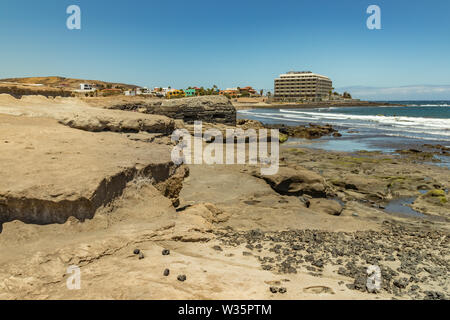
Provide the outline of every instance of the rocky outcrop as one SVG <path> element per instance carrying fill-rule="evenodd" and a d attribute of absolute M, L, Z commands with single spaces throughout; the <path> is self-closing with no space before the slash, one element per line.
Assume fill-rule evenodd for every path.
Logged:
<path fill-rule="evenodd" d="M 160 133 L 169 134 L 173 132 L 174 128 L 174 124 L 173 120 L 160 116 L 152 116 L 133 114 L 134 113 L 128 114 L 126 112 L 111 110 L 107 113 L 99 112 L 99 110 L 95 110 L 95 112 L 85 113 L 78 113 L 58 120 L 59 122 L 70 127 L 82 130 L 97 132 L 101 131 L 124 132 L 131 132 L 136 133 L 142 131 L 150 133 Z"/>
<path fill-rule="evenodd" d="M 119 110 L 108 110 L 92 107 L 79 100 L 72 98 L 49 99 L 44 97 L 36 96 L 19 99 L 15 99 L 8 95 L 0 95 L 0 114 L 4 114 L 31 117 L 43 117 L 56 119 L 61 123 L 70 127 L 86 131 L 97 132 L 103 131 L 122 132 L 137 132 L 142 131 L 152 133 L 158 133 L 169 134 L 173 132 L 175 125 L 173 119 L 158 115 L 148 115 L 144 114 L 127 112 Z"/>
<path fill-rule="evenodd" d="M 285 134 L 290 137 L 310 139 L 316 139 L 325 136 L 335 134 L 334 136 L 340 136 L 336 134 L 337 130 L 330 125 L 321 125 L 309 124 L 309 126 L 300 125 L 298 126 L 274 125 L 266 125 L 267 128 L 278 129 L 281 133 Z"/>
<path fill-rule="evenodd" d="M 264 128 L 271 129 L 279 129 L 280 135 L 284 135 L 288 137 L 302 138 L 309 139 L 315 139 L 319 138 L 323 136 L 332 135 L 335 137 L 339 137 L 342 135 L 330 125 L 321 125 L 309 124 L 309 126 L 302 125 L 294 126 L 289 126 L 282 124 L 264 124 L 256 120 L 242 119 L 237 119 L 237 126 L 245 130 L 250 129 L 260 129 Z"/>
<path fill-rule="evenodd" d="M 254 175 L 262 178 L 277 192 L 284 195 L 301 195 L 305 194 L 313 196 L 324 196 L 326 193 L 326 188 L 324 179 L 319 175 L 312 171 L 297 167 L 296 169 L 288 167 L 280 167 L 277 174 L 265 176 L 261 176 L 257 171 Z"/>
<path fill-rule="evenodd" d="M 56 120 L 43 118 L 6 116 L 0 114 L 0 133 L 2 149 L 0 156 L 0 224 L 14 220 L 38 224 L 63 223 L 72 216 L 80 220 L 92 218 L 98 208 L 106 205 L 121 195 L 128 182 L 138 177 L 142 177 L 152 184 L 175 203 L 186 173 L 185 169 L 177 167 L 171 160 L 170 153 L 171 149 L 168 145 L 129 140 L 126 136 L 108 132 L 96 133 L 73 129 L 59 124 Z"/>
<path fill-rule="evenodd" d="M 225 222 L 230 218 L 230 214 L 218 208 L 213 203 L 199 203 L 188 207 L 179 212 L 178 222 L 174 229 L 174 234 L 172 239 L 177 241 L 190 242 L 206 241 L 210 240 L 213 236 L 212 232 L 217 224 Z"/>
<path fill-rule="evenodd" d="M 441 189 L 432 189 L 416 198 L 412 204 L 412 208 L 417 211 L 430 215 L 441 216 L 448 218 L 450 213 L 450 199 L 448 196 L 446 191 Z"/>
<path fill-rule="evenodd" d="M 137 111 L 142 113 L 158 115 L 163 115 L 173 119 L 180 119 L 187 123 L 191 123 L 197 120 L 206 122 L 227 124 L 232 125 L 236 125 L 236 109 L 227 97 L 219 96 L 200 96 L 200 97 L 178 98 L 180 99 L 139 101 L 126 103 L 115 104 L 107 108 L 133 111 Z"/>
<path fill-rule="evenodd" d="M 172 118 L 178 119 L 182 119 L 186 122 L 191 122 L 195 120 L 201 120 L 207 122 L 214 122 L 234 125 L 236 122 L 236 111 L 230 100 L 222 96 L 203 96 L 201 97 L 182 98 L 180 99 L 164 100 L 161 105 L 159 112 L 153 112 L 153 113 L 165 115 Z"/>
<path fill-rule="evenodd" d="M 240 128 L 244 130 L 253 129 L 260 129 L 264 128 L 264 126 L 260 121 L 248 119 L 238 119 L 236 125 Z"/>
<path fill-rule="evenodd" d="M 179 204 L 179 199 L 178 197 L 183 186 L 183 182 L 185 178 L 189 176 L 189 168 L 182 166 L 171 172 L 157 171 L 153 173 L 150 173 L 150 175 L 155 176 L 160 175 L 157 180 L 155 185 L 156 189 L 160 191 L 164 196 L 170 199 L 176 208 Z"/>
<path fill-rule="evenodd" d="M 335 216 L 339 216 L 342 212 L 343 208 L 342 207 L 337 201 L 328 199 L 320 198 L 314 198 L 309 200 L 310 204 L 309 208 L 312 210 L 316 212 L 324 213 Z"/>

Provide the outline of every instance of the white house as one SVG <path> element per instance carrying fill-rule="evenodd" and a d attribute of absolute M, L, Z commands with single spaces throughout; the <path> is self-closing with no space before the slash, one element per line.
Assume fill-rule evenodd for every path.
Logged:
<path fill-rule="evenodd" d="M 95 88 L 90 84 L 81 83 L 80 85 L 80 89 L 76 90 L 73 91 L 79 93 L 85 93 L 94 92 L 98 89 Z"/>
<path fill-rule="evenodd" d="M 80 90 L 83 91 L 94 91 L 95 89 L 96 88 L 92 88 L 94 87 L 90 84 L 81 83 L 80 86 Z"/>
<path fill-rule="evenodd" d="M 151 94 L 150 90 L 146 87 L 142 87 L 144 88 L 139 88 L 137 89 L 139 93 L 138 94 L 146 95 Z"/>
<path fill-rule="evenodd" d="M 124 95 L 129 96 L 134 96 L 136 95 L 136 91 L 134 90 L 126 90 L 128 91 L 124 91 Z"/>
<path fill-rule="evenodd" d="M 151 93 L 151 91 L 146 87 L 142 87 L 144 88 L 137 88 L 125 91 L 124 92 L 125 95 L 127 96 L 144 95 L 150 95 Z"/>

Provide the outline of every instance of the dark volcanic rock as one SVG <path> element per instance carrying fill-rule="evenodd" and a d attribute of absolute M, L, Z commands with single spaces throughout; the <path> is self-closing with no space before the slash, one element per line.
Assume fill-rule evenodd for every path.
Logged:
<path fill-rule="evenodd" d="M 147 109 L 146 113 L 164 115 L 174 119 L 182 119 L 187 123 L 191 123 L 196 120 L 214 123 L 220 123 L 232 125 L 236 125 L 236 109 L 228 98 L 221 96 L 202 96 L 200 97 L 195 97 L 165 100 L 162 102 L 160 106 L 146 106 Z"/>
<path fill-rule="evenodd" d="M 381 273 L 381 287 L 371 292 L 383 292 L 400 297 L 408 296 L 414 299 L 444 299 L 449 293 L 444 284 L 448 281 L 447 276 L 450 272 L 450 264 L 446 257 L 450 251 L 450 239 L 447 232 L 434 230 L 425 233 L 421 228 L 385 222 L 382 226 L 382 231 L 333 232 L 314 230 L 294 230 L 274 232 L 261 232 L 256 230 L 236 232 L 217 233 L 218 240 L 232 246 L 254 246 L 255 241 L 262 245 L 261 256 L 256 256 L 260 263 L 263 270 L 269 270 L 277 274 L 287 274 L 307 270 L 312 276 L 321 276 L 319 271 L 328 266 L 336 266 L 336 273 L 342 276 L 352 278 L 353 282 L 347 285 L 349 289 L 367 292 L 368 267 L 372 265 L 379 266 Z M 433 290 L 425 291 L 425 286 L 429 287 L 430 282 L 434 284 Z M 395 270 L 391 268 L 392 262 L 400 266 Z"/>
<path fill-rule="evenodd" d="M 270 287 L 269 289 L 271 293 L 277 293 L 278 292 L 278 288 L 274 287 Z"/>
<path fill-rule="evenodd" d="M 305 126 L 301 125 L 297 126 L 287 126 L 282 124 L 280 125 L 265 125 L 266 128 L 274 129 L 278 129 L 282 133 L 287 135 L 291 137 L 311 139 L 317 139 L 323 136 L 330 135 L 338 131 L 330 125 L 321 125 L 309 124 L 309 126 Z"/>
<path fill-rule="evenodd" d="M 206 96 L 181 98 L 166 100 L 159 100 L 141 101 L 134 103 L 123 103 L 111 106 L 110 109 L 116 109 L 130 111 L 138 111 L 142 113 L 150 114 L 163 115 L 173 119 L 180 119 L 187 123 L 192 123 L 197 120 L 213 123 L 220 123 L 232 125 L 236 125 L 236 110 L 229 99 L 224 96 Z"/>
<path fill-rule="evenodd" d="M 432 291 L 425 291 L 425 299 L 430 300 L 444 300 L 446 299 L 444 294 L 440 292 Z"/>
<path fill-rule="evenodd" d="M 398 279 L 393 282 L 394 286 L 399 287 L 397 288 L 403 289 L 407 287 L 405 286 L 407 286 L 409 282 L 408 279 L 404 278 L 400 278 L 402 279 Z"/>

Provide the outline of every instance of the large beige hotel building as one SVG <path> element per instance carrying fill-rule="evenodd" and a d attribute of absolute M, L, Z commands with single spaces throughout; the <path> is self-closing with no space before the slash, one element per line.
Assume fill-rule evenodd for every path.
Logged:
<path fill-rule="evenodd" d="M 278 100 L 283 100 L 292 101 L 304 99 L 311 100 L 321 100 L 324 98 L 329 97 L 330 93 L 333 89 L 331 79 L 325 76 L 313 73 L 309 71 L 292 71 L 282 74 L 274 80 L 274 98 Z"/>

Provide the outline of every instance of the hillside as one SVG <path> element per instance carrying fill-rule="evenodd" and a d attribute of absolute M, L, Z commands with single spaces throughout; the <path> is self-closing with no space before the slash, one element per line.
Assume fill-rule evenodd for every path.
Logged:
<path fill-rule="evenodd" d="M 17 85 L 35 87 L 33 86 L 39 85 L 38 87 L 44 86 L 47 87 L 54 88 L 71 90 L 78 89 L 80 83 L 85 83 L 94 84 L 98 86 L 102 86 L 106 87 L 110 84 L 113 88 L 117 86 L 122 88 L 129 89 L 137 87 L 136 85 L 117 83 L 108 82 L 97 80 L 78 79 L 61 77 L 57 76 L 49 76 L 47 77 L 36 77 L 14 78 L 0 79 L 0 84 L 7 85 Z"/>

